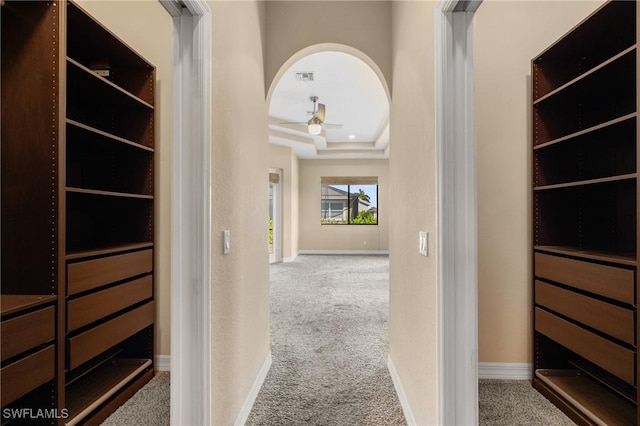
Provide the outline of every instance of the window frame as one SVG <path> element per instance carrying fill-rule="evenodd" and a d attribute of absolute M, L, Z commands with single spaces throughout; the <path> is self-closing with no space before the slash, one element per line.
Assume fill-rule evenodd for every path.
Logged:
<path fill-rule="evenodd" d="M 357 193 L 351 191 L 351 187 L 375 186 L 376 205 L 379 195 L 379 186 L 378 177 L 321 177 L 321 183 L 320 206 L 320 224 L 323 226 L 347 225 L 358 226 L 366 225 L 379 226 L 379 205 L 371 206 L 369 208 L 376 208 L 375 219 L 375 223 L 352 223 L 353 219 L 349 213 L 352 202 L 358 200 Z M 324 187 L 334 187 L 337 186 L 346 187 L 345 199 L 336 199 L 326 198 Z M 331 221 L 331 218 L 339 215 L 333 215 L 332 204 L 340 202 L 343 206 L 346 202 L 347 207 L 342 209 L 342 215 L 343 219 L 340 221 Z M 323 209 L 323 205 L 327 205 L 328 209 Z M 344 191 L 340 188 L 333 188 L 342 191 Z M 327 218 L 327 212 L 329 212 L 329 216 Z"/>

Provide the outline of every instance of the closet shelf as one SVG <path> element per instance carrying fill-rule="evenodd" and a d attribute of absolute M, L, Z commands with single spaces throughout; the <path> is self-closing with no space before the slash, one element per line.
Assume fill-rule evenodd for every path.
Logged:
<path fill-rule="evenodd" d="M 4 316 L 43 305 L 53 302 L 58 298 L 54 295 L 36 295 L 14 294 L 2 294 L 0 297 L 0 315 Z"/>
<path fill-rule="evenodd" d="M 106 85 L 117 92 L 128 97 L 153 111 L 154 106 L 134 95 L 128 91 L 119 86 L 94 72 L 94 71 L 71 58 L 67 56 L 67 62 L 72 65 L 76 67 L 80 70 L 84 72 L 88 75 L 96 79 L 96 83 L 101 83 Z"/>
<path fill-rule="evenodd" d="M 603 129 L 628 120 L 637 119 L 637 112 L 632 112 L 634 113 L 627 114 L 591 127 L 559 138 L 554 139 L 550 141 L 536 145 L 534 145 L 533 150 L 537 150 L 559 143 L 566 141 Z"/>
<path fill-rule="evenodd" d="M 137 243 L 132 243 L 112 245 L 101 247 L 91 248 L 83 250 L 77 250 L 67 253 L 65 257 L 66 260 L 74 260 L 117 253 L 138 250 L 147 248 L 151 248 L 154 246 L 153 242 L 139 242 Z"/>
<path fill-rule="evenodd" d="M 141 373 L 152 365 L 151 359 L 115 359 L 101 365 L 90 373 L 80 379 L 69 386 L 66 393 L 68 411 L 70 420 L 66 424 L 70 426 L 78 424 L 96 409 L 137 377 Z"/>
<path fill-rule="evenodd" d="M 636 51 L 637 45 L 635 44 L 591 69 L 554 90 L 537 99 L 533 103 L 534 106 L 539 104 L 547 100 L 557 94 L 575 85 L 588 77 L 610 65 L 626 55 Z"/>
<path fill-rule="evenodd" d="M 534 187 L 534 191 L 540 191 L 557 189 L 575 187 L 585 186 L 606 183 L 637 179 L 637 173 L 630 173 L 628 174 L 599 178 L 580 181 L 563 183 L 549 185 L 539 186 Z"/>
<path fill-rule="evenodd" d="M 133 147 L 141 149 L 150 152 L 154 152 L 154 148 L 149 147 L 126 139 L 112 134 L 98 129 L 94 127 L 87 125 L 71 119 L 67 118 L 66 121 L 67 124 L 87 131 L 95 134 L 112 140 L 115 142 L 123 143 Z"/>
<path fill-rule="evenodd" d="M 636 423 L 636 412 L 635 405 L 583 374 L 577 370 L 562 370 L 540 369 L 535 371 L 535 377 L 554 392 L 580 408 L 582 413 L 596 424 L 621 424 L 630 425 Z"/>
<path fill-rule="evenodd" d="M 636 253 L 614 253 L 598 250 L 591 250 L 570 246 L 561 246 L 535 245 L 533 250 L 540 252 L 544 252 L 572 256 L 578 258 L 601 261 L 611 263 L 628 266 L 637 266 Z"/>
<path fill-rule="evenodd" d="M 72 187 L 66 187 L 66 191 L 72 193 L 95 195 L 126 198 L 145 199 L 151 200 L 155 197 L 152 195 L 138 194 L 108 191 L 88 189 Z"/>

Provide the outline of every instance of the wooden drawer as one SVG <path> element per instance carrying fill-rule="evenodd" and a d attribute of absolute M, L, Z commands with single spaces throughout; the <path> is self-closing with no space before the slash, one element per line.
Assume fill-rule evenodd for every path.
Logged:
<path fill-rule="evenodd" d="M 630 344 L 635 344 L 634 327 L 634 311 L 617 306 L 586 296 L 556 286 L 536 280 L 535 285 L 535 302 L 552 310 Z"/>
<path fill-rule="evenodd" d="M 51 306 L 44 309 L 39 310 L 0 322 L 0 335 L 2 339 L 0 347 L 1 357 L 3 361 L 37 346 L 54 340 L 55 328 L 55 308 Z"/>
<path fill-rule="evenodd" d="M 67 305 L 67 332 L 72 331 L 144 300 L 149 299 L 153 296 L 153 283 L 152 274 L 148 276 L 124 283 L 111 288 L 93 293 L 68 302 Z"/>
<path fill-rule="evenodd" d="M 73 337 L 67 339 L 67 368 L 73 369 L 138 332 L 153 323 L 155 315 L 154 302 L 151 302 L 119 316 Z"/>
<path fill-rule="evenodd" d="M 151 272 L 153 267 L 153 250 L 145 250 L 96 259 L 75 263 L 68 264 L 67 269 L 67 294 L 71 295 L 111 283 L 139 275 Z"/>
<path fill-rule="evenodd" d="M 634 291 L 634 281 L 635 271 L 631 270 L 561 257 L 540 253 L 535 253 L 534 266 L 535 276 L 551 280 L 630 304 L 635 304 Z"/>
<path fill-rule="evenodd" d="M 634 384 L 634 372 L 635 356 L 634 352 L 558 317 L 539 308 L 535 308 L 535 330 L 543 334 L 630 384 Z"/>
<path fill-rule="evenodd" d="M 55 364 L 55 353 L 54 346 L 49 346 L 31 355 L 13 363 L 3 367 L 0 371 L 0 385 L 1 383 L 0 403 L 3 407 L 54 378 Z"/>

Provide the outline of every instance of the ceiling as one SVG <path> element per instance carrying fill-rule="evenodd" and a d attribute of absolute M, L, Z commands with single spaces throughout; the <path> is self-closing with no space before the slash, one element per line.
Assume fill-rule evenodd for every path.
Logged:
<path fill-rule="evenodd" d="M 292 147 L 300 158 L 309 159 L 365 159 L 389 157 L 389 101 L 385 90 L 379 78 L 369 65 L 351 54 L 331 51 L 311 54 L 299 60 L 284 72 L 272 91 L 269 107 L 270 143 Z M 337 127 L 324 127 L 320 135 L 314 136 L 308 133 L 306 123 L 312 116 L 313 105 L 310 96 L 317 96 L 319 103 L 325 104 L 326 110 L 324 123 L 341 124 Z M 309 80 L 308 73 L 313 73 L 313 79 Z"/>

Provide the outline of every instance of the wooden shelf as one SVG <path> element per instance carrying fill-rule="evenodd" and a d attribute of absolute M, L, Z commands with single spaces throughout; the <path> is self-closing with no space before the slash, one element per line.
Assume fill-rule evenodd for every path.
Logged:
<path fill-rule="evenodd" d="M 638 383 L 638 307 L 640 300 L 637 278 L 639 235 L 638 230 L 638 166 L 640 159 L 638 149 L 638 63 L 638 1 L 612 1 L 605 3 L 531 61 L 532 95 L 531 103 L 533 280 L 534 341 L 532 354 L 535 371 L 533 386 L 579 425 L 640 425 Z"/>
<path fill-rule="evenodd" d="M 68 118 L 66 120 L 67 124 L 78 128 L 92 133 L 99 136 L 104 137 L 117 142 L 123 143 L 132 147 L 141 149 L 150 152 L 154 152 L 154 148 L 150 147 L 128 140 L 95 128 Z"/>
<path fill-rule="evenodd" d="M 579 137 L 617 124 L 629 120 L 636 119 L 638 115 L 637 112 L 635 112 L 610 120 L 605 122 L 580 131 L 537 145 L 534 145 L 533 149 L 538 150 L 563 142 L 571 140 Z"/>
<path fill-rule="evenodd" d="M 66 424 L 70 426 L 78 424 L 111 397 L 130 383 L 141 373 L 150 367 L 152 363 L 150 359 L 113 359 L 101 365 L 69 386 L 66 392 L 67 406 L 69 413 L 69 419 Z"/>
<path fill-rule="evenodd" d="M 598 261 L 623 265 L 628 266 L 637 266 L 637 258 L 635 253 L 629 253 L 625 254 L 619 253 L 611 253 L 595 250 L 587 250 L 569 246 L 559 246 L 535 245 L 534 248 L 535 251 L 551 253 Z"/>
<path fill-rule="evenodd" d="M 6 395 L 39 374 L 27 361 L 47 365 L 46 385 L 30 388 L 12 406 L 68 410 L 73 418 L 68 424 L 98 424 L 153 376 L 155 302 L 153 297 L 155 217 L 155 130 L 157 126 L 155 104 L 155 67 L 71 0 L 49 1 L 14 1 L 2 3 L 0 45 L 2 169 L 0 217 L 2 221 L 1 300 L 3 358 L 23 370 L 13 369 L 10 378 L 2 380 L 0 393 Z M 47 362 L 31 358 L 44 350 Z M 112 360 L 117 356 L 133 360 Z M 70 312 L 73 320 L 68 328 Z"/>
<path fill-rule="evenodd" d="M 630 180 L 637 178 L 637 173 L 631 173 L 629 174 L 593 179 L 586 180 L 574 182 L 570 182 L 557 184 L 541 186 L 534 187 L 534 191 L 540 191 L 556 189 L 565 188 L 585 186 L 598 184 L 607 183 Z"/>
<path fill-rule="evenodd" d="M 105 255 L 137 250 L 153 247 L 153 242 L 142 242 L 136 243 L 120 244 L 103 247 L 92 248 L 83 250 L 77 250 L 66 254 L 65 259 L 68 260 L 74 260 Z"/>
<path fill-rule="evenodd" d="M 536 100 L 543 96 L 629 47 L 636 44 L 635 17 L 636 13 L 634 1 L 614 1 L 609 2 L 586 18 L 536 57 L 532 62 L 532 66 L 536 71 L 533 81 L 533 95 Z"/>
<path fill-rule="evenodd" d="M 145 199 L 152 200 L 154 197 L 151 195 L 137 194 L 127 193 L 108 191 L 98 190 L 79 188 L 70 187 L 66 187 L 66 191 L 75 193 L 80 194 L 84 194 L 105 196 L 126 198 L 141 199 Z"/>
<path fill-rule="evenodd" d="M 545 101 L 555 95 L 579 83 L 594 74 L 612 64 L 626 55 L 637 52 L 636 51 L 637 44 L 634 45 L 626 49 L 613 57 L 608 59 L 602 63 L 593 68 L 545 95 L 538 98 L 533 102 L 533 105 L 537 105 Z"/>
<path fill-rule="evenodd" d="M 90 76 L 94 78 L 99 82 L 106 85 L 117 92 L 128 97 L 137 102 L 148 108 L 153 110 L 154 106 L 134 95 L 126 90 L 103 77 L 97 74 L 97 73 L 71 58 L 67 57 L 67 63 L 76 67 Z"/>
<path fill-rule="evenodd" d="M 636 409 L 635 405 L 576 370 L 560 370 L 540 369 L 535 371 L 535 377 L 551 389 L 558 395 L 576 407 L 590 419 L 597 424 L 612 425 L 629 425 L 636 424 Z"/>
<path fill-rule="evenodd" d="M 34 295 L 12 294 L 0 294 L 0 316 L 8 315 L 47 304 L 51 303 L 57 300 L 57 296 L 53 295 Z"/>

